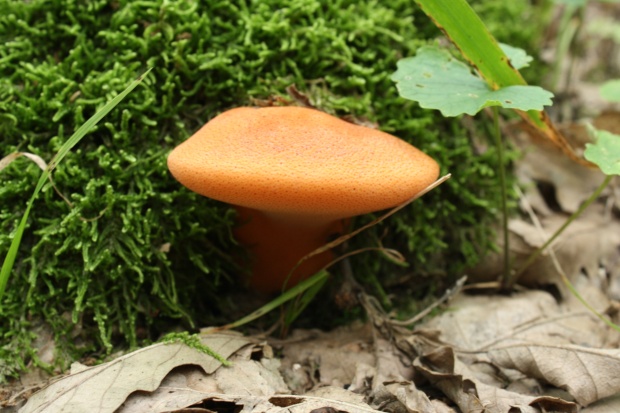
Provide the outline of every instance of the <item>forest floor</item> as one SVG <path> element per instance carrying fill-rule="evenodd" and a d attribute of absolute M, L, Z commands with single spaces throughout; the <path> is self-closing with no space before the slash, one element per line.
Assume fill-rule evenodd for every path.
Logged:
<path fill-rule="evenodd" d="M 200 343 L 229 361 L 230 365 L 180 341 L 155 344 L 90 368 L 76 362 L 68 374 L 50 379 L 37 371 L 28 372 L 12 387 L 0 391 L 0 412 L 54 412 L 58 411 L 127 412 L 274 412 L 286 409 L 297 412 L 363 412 L 378 411 L 437 413 L 481 412 L 504 413 L 582 412 L 587 413 L 620 412 L 620 332 L 610 324 L 620 322 L 620 183 L 617 178 L 520 278 L 512 294 L 498 294 L 497 275 L 502 272 L 503 256 L 493 256 L 467 274 L 467 285 L 456 284 L 436 304 L 443 309 L 435 316 L 400 322 L 383 311 L 373 298 L 361 292 L 356 298 L 367 314 L 367 321 L 330 331 L 293 330 L 285 340 L 243 336 L 232 331 L 201 335 Z M 598 87 L 607 73 L 620 74 L 620 41 L 618 29 L 604 29 L 620 12 L 616 4 L 590 3 L 583 14 L 571 54 L 557 56 L 558 27 L 550 27 L 540 57 L 551 64 L 562 59 L 548 79 L 559 90 L 550 113 L 569 140 L 581 151 L 589 139 L 586 122 L 620 135 L 620 107 L 601 98 Z M 514 122 L 506 122 L 501 126 L 506 135 L 524 154 L 515 166 L 521 189 L 520 214 L 509 221 L 512 265 L 517 268 L 587 199 L 606 177 L 600 171 L 576 164 Z"/>

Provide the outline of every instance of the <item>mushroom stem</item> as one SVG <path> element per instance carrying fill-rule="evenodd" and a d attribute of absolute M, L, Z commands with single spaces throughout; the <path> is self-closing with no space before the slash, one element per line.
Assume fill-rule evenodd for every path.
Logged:
<path fill-rule="evenodd" d="M 264 293 L 273 293 L 294 286 L 304 279 L 314 274 L 331 262 L 334 258 L 333 252 L 329 250 L 311 257 L 305 261 L 295 268 L 300 259 L 328 242 L 333 236 L 342 234 L 346 225 L 346 220 L 322 220 L 318 222 L 316 217 L 292 221 L 287 217 L 281 217 L 276 214 L 269 214 L 250 208 L 234 206 L 238 213 L 239 226 L 233 231 L 238 242 L 248 249 L 251 273 L 250 286 L 257 291 Z M 294 273 L 288 276 L 295 267 Z"/>

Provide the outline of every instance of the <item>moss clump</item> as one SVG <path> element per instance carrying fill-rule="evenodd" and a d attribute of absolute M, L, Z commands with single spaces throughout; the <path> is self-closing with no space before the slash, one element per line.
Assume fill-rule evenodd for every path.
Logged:
<path fill-rule="evenodd" d="M 49 160 L 66 138 L 102 105 L 148 67 L 154 68 L 148 79 L 126 99 L 59 165 L 53 177 L 66 202 L 49 187 L 37 199 L 0 312 L 0 380 L 34 358 L 31 328 L 42 319 L 53 327 L 59 351 L 77 354 L 124 342 L 131 346 L 162 332 L 161 319 L 178 318 L 188 325 L 217 322 L 221 316 L 223 291 L 232 285 L 236 269 L 229 258 L 236 248 L 229 233 L 234 217 L 226 206 L 194 195 L 175 182 L 166 170 L 166 153 L 220 111 L 281 93 L 292 83 L 317 98 L 316 104 L 332 112 L 366 117 L 426 151 L 455 176 L 448 184 L 358 242 L 370 242 L 388 227 L 395 247 L 404 250 L 419 269 L 450 271 L 454 266 L 473 263 L 489 245 L 488 223 L 495 213 L 498 194 L 493 153 L 476 154 L 459 121 L 446 121 L 399 98 L 389 78 L 399 58 L 409 55 L 438 33 L 409 0 L 382 2 L 295 0 L 226 1 L 148 1 L 0 0 L 0 154 L 26 150 Z M 13 232 L 40 171 L 22 158 L 0 173 L 0 257 L 7 252 Z M 391 271 L 391 264 L 374 258 L 365 260 L 367 273 Z M 511 15 L 502 17 L 503 23 L 517 21 L 526 8 L 497 6 Z M 523 32 L 518 25 L 503 24 L 505 36 Z M 98 342 L 80 341 L 88 333 L 95 333 Z M 436 257 L 451 257 L 450 265 Z"/>

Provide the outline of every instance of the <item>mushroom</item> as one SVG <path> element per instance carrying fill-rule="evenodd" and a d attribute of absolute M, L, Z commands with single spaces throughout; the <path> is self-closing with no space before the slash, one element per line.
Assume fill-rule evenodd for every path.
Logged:
<path fill-rule="evenodd" d="M 269 107 L 261 108 L 239 107 L 216 116 L 191 137 L 173 150 L 168 157 L 168 167 L 174 177 L 187 188 L 204 196 L 232 204 L 238 212 L 239 224 L 234 232 L 237 241 L 250 250 L 251 286 L 264 293 L 273 293 L 282 288 L 290 272 L 302 257 L 327 243 L 331 235 L 343 233 L 347 219 L 354 216 L 393 207 L 414 196 L 436 180 L 439 173 L 439 166 L 434 160 L 413 146 L 398 138 L 383 132 L 353 124 L 317 110 L 299 107 Z M 333 259 L 333 253 L 328 250 L 303 262 L 290 277 L 286 286 L 290 287 L 321 269 Z"/>

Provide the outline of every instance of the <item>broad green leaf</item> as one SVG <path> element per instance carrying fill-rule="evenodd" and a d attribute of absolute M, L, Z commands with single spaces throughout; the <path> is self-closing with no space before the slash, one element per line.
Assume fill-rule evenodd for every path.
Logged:
<path fill-rule="evenodd" d="M 503 51 L 508 57 L 512 66 L 516 69 L 521 69 L 529 66 L 533 58 L 527 54 L 525 50 L 503 43 L 498 43 Z"/>
<path fill-rule="evenodd" d="M 603 98 L 611 102 L 620 102 L 620 79 L 616 79 L 614 80 L 610 80 L 603 84 L 600 88 L 600 93 Z"/>
<path fill-rule="evenodd" d="M 463 56 L 489 85 L 494 90 L 509 86 L 522 85 L 528 85 L 519 72 L 509 62 L 508 58 L 480 18 L 466 0 L 414 0 L 421 8 L 458 48 Z M 518 112 L 523 119 L 542 132 L 545 137 L 564 152 L 569 157 L 579 163 L 584 163 L 583 159 L 575 154 L 571 146 L 562 135 L 558 132 L 544 111 L 531 110 L 526 112 Z"/>
<path fill-rule="evenodd" d="M 597 130 L 590 126 L 590 130 L 596 139 L 595 143 L 590 143 L 586 145 L 586 149 L 584 155 L 587 160 L 595 164 L 607 175 L 620 175 L 620 136 L 607 131 Z"/>
<path fill-rule="evenodd" d="M 463 56 L 480 74 L 483 79 L 487 81 L 492 89 L 497 89 L 508 86 L 527 84 L 518 71 L 508 63 L 508 59 L 496 40 L 488 30 L 480 18 L 465 0 L 452 0 L 448 1 L 430 0 L 416 0 L 422 9 L 446 34 L 461 52 Z"/>
<path fill-rule="evenodd" d="M 408 99 L 418 101 L 421 107 L 440 110 L 444 116 L 455 116 L 465 113 L 471 115 L 475 114 L 485 107 L 498 106 L 526 111 L 531 110 L 542 110 L 544 105 L 551 105 L 552 94 L 539 87 L 519 85 L 505 87 L 497 90 L 492 90 L 484 80 L 473 74 L 468 66 L 453 58 L 447 51 L 431 46 L 426 46 L 419 49 L 415 57 L 402 59 L 398 63 L 398 69 L 392 76 L 392 80 L 396 82 L 400 95 Z"/>

